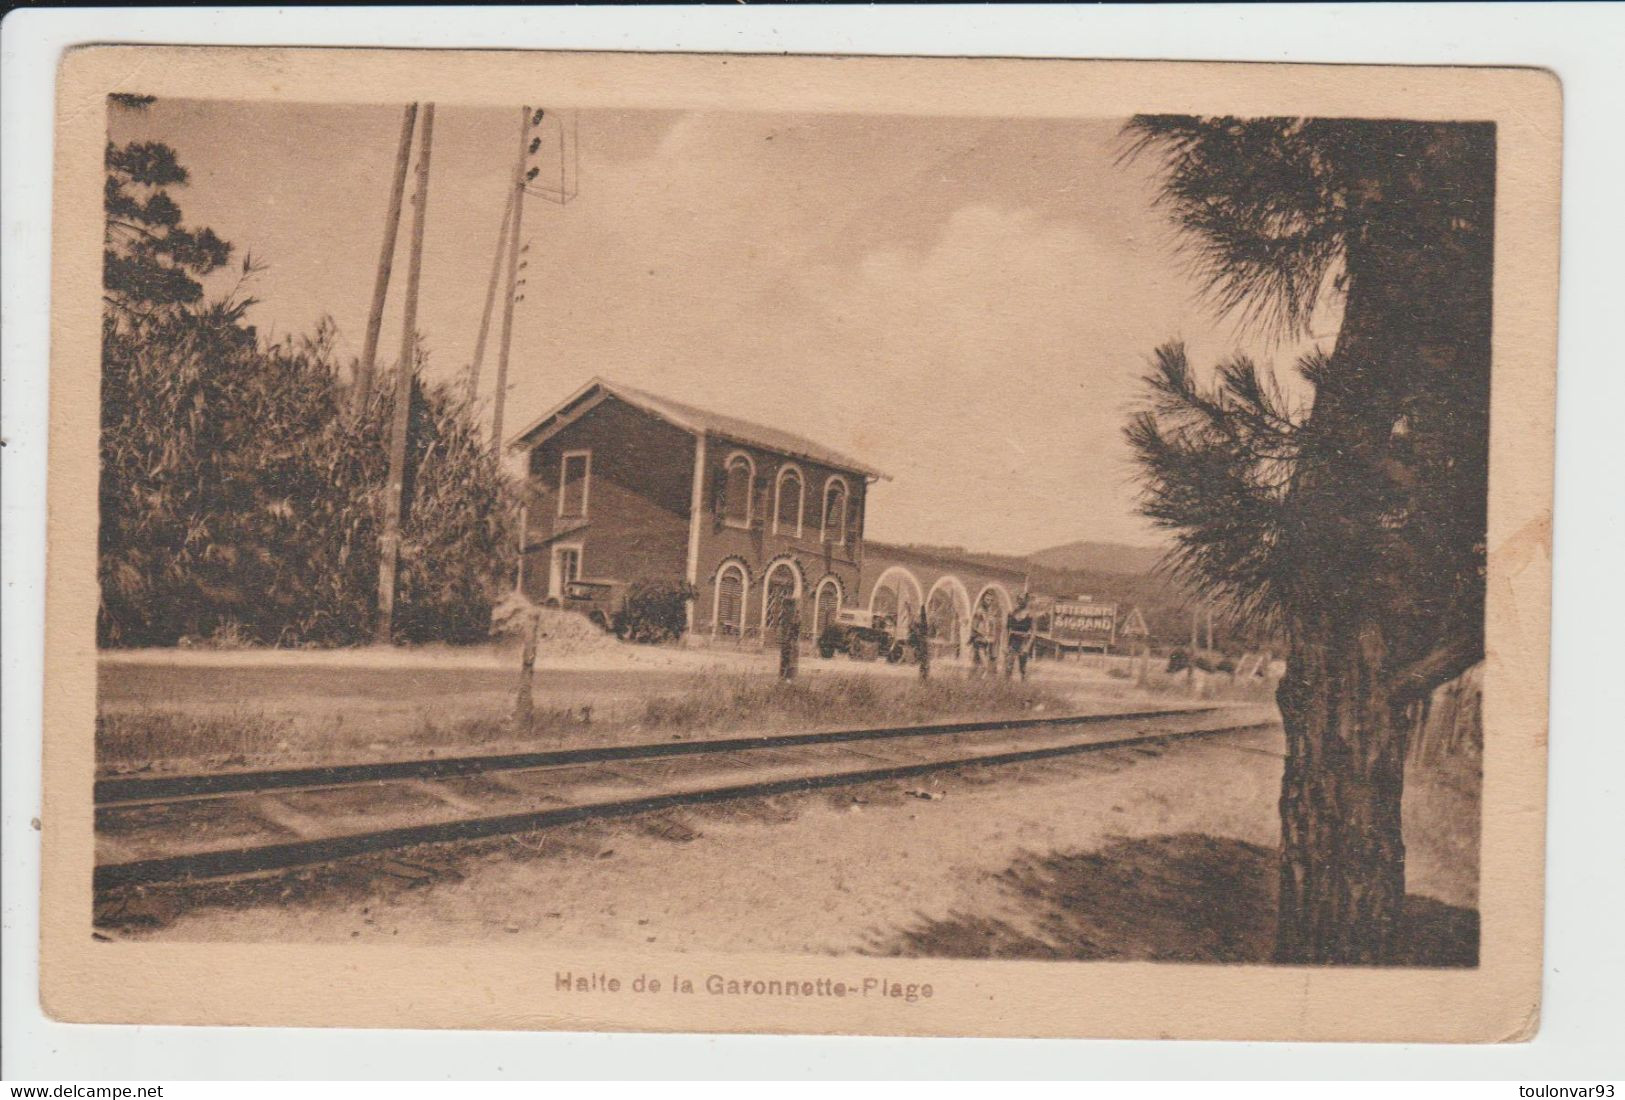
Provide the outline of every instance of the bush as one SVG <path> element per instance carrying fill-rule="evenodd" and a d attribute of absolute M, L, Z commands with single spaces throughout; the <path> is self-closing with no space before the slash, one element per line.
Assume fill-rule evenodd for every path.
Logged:
<path fill-rule="evenodd" d="M 98 641 L 104 645 L 175 645 L 183 639 L 222 639 L 232 644 L 345 645 L 370 640 L 376 609 L 378 554 L 394 393 L 393 372 L 382 372 L 368 406 L 351 414 L 332 352 L 333 330 L 325 321 L 314 337 L 262 347 L 239 307 L 217 305 L 104 322 L 103 345 Z M 487 635 L 492 599 L 512 570 L 515 494 L 485 448 L 461 385 L 419 384 L 413 388 L 395 619 L 395 641 L 475 642 Z"/>
<path fill-rule="evenodd" d="M 640 643 L 650 644 L 674 641 L 682 637 L 687 627 L 687 610 L 689 602 L 696 597 L 695 588 L 683 582 L 655 581 L 639 581 L 630 587 L 621 606 L 614 614 L 611 625 L 614 632 L 618 637 Z"/>
<path fill-rule="evenodd" d="M 1182 647 L 1174 649 L 1170 655 L 1166 671 L 1171 674 L 1184 671 L 1193 664 L 1199 670 L 1205 672 L 1234 673 L 1237 667 L 1234 659 L 1221 653 L 1210 651 L 1200 651 L 1193 656 L 1189 651 Z"/>

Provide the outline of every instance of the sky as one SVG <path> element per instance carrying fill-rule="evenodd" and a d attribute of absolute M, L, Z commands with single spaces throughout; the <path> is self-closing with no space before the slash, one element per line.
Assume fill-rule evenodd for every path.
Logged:
<path fill-rule="evenodd" d="M 1214 313 L 1178 253 L 1179 238 L 1154 199 L 1156 159 L 1120 162 L 1120 118 L 987 120 L 954 117 L 584 110 L 554 112 L 545 126 L 567 125 L 575 135 L 576 197 L 563 205 L 527 198 L 523 222 L 525 285 L 515 313 L 506 426 L 509 437 L 597 375 L 800 433 L 866 461 L 890 475 L 872 489 L 865 528 L 871 538 L 1020 554 L 1079 539 L 1153 545 L 1159 537 L 1136 512 L 1134 470 L 1121 432 L 1155 347 L 1179 338 L 1202 369 L 1243 350 L 1287 377 L 1303 345 L 1276 346 Z M 324 314 L 337 324 L 341 357 L 359 356 L 384 225 L 402 107 L 162 99 L 142 112 L 111 111 L 111 140 L 160 140 L 174 147 L 191 180 L 173 192 L 189 225 L 208 225 L 265 269 L 242 289 L 260 300 L 249 317 L 270 338 L 311 331 Z M 452 377 L 471 361 L 518 140 L 520 109 L 440 105 L 435 118 L 418 321 L 434 376 Z M 398 358 L 410 215 L 404 215 L 380 342 L 380 362 Z M 500 300 L 480 384 L 488 406 L 495 372 Z M 538 183 L 558 179 L 559 157 L 543 152 Z M 1329 349 L 1337 318 L 1328 316 L 1309 340 Z M 211 295 L 232 290 L 236 270 L 210 277 Z"/>

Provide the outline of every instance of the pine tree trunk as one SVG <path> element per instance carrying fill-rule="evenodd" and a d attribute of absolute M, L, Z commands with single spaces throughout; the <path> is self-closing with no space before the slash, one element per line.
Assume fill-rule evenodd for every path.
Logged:
<path fill-rule="evenodd" d="M 1490 244 L 1488 187 L 1493 179 L 1493 131 L 1482 131 L 1470 143 L 1450 134 L 1421 147 L 1416 172 L 1355 190 L 1385 197 L 1383 217 L 1373 214 L 1346 253 L 1347 292 L 1343 323 L 1310 417 L 1309 445 L 1294 479 L 1295 560 L 1311 563 L 1284 603 L 1292 649 L 1277 697 L 1288 742 L 1280 805 L 1282 824 L 1277 961 L 1300 964 L 1392 964 L 1401 954 L 1406 883 L 1401 818 L 1409 695 L 1399 673 L 1453 635 L 1482 637 L 1482 581 L 1460 571 L 1483 536 L 1489 363 Z M 1472 181 L 1474 201 L 1437 202 L 1428 181 Z M 1463 215 L 1480 220 L 1468 231 Z"/>
<path fill-rule="evenodd" d="M 1387 294 L 1367 294 L 1361 268 L 1355 267 L 1334 361 L 1335 379 L 1321 386 L 1311 415 L 1315 442 L 1296 474 L 1294 490 L 1301 518 L 1297 557 L 1315 563 L 1296 587 L 1285 611 L 1292 648 L 1277 696 L 1288 744 L 1279 811 L 1283 822 L 1276 961 L 1297 964 L 1380 964 L 1393 959 L 1406 885 L 1401 813 L 1406 730 L 1389 699 L 1397 655 L 1392 601 L 1404 598 L 1409 578 L 1399 575 L 1381 536 L 1390 437 L 1405 370 L 1415 361 L 1409 332 L 1397 331 Z M 1396 281 L 1387 270 L 1383 290 Z"/>
<path fill-rule="evenodd" d="M 1402 290 L 1424 294 L 1413 270 L 1370 247 L 1350 249 L 1346 310 L 1328 377 L 1319 388 L 1309 421 L 1311 443 L 1293 480 L 1299 519 L 1294 557 L 1309 564 L 1286 604 L 1291 650 L 1277 698 L 1288 745 L 1280 802 L 1282 829 L 1276 961 L 1297 964 L 1380 964 L 1392 959 L 1406 886 L 1401 820 L 1405 727 L 1392 714 L 1388 690 L 1396 662 L 1393 602 L 1412 580 L 1400 575 L 1382 533 L 1384 510 L 1394 502 L 1389 487 L 1392 427 L 1416 371 L 1418 334 L 1403 309 Z"/>
<path fill-rule="evenodd" d="M 1280 802 L 1283 829 L 1276 961 L 1300 964 L 1378 964 L 1394 958 L 1405 891 L 1405 854 L 1400 815 L 1406 732 L 1385 695 L 1385 643 L 1375 624 L 1338 621 L 1342 616 L 1325 615 L 1298 625 L 1287 672 L 1278 693 L 1288 749 Z"/>

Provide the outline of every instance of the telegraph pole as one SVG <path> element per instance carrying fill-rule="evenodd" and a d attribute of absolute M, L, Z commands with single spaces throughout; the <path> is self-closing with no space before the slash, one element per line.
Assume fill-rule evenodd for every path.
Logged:
<path fill-rule="evenodd" d="M 479 380 L 499 278 L 502 271 L 502 260 L 506 250 L 510 223 L 518 191 L 517 186 L 509 195 L 505 204 L 488 284 L 488 288 L 474 352 L 468 385 L 470 400 L 477 397 Z"/>
<path fill-rule="evenodd" d="M 517 158 L 515 163 L 507 261 L 507 287 L 501 331 L 493 411 L 492 446 L 500 465 L 503 445 L 502 431 L 517 281 L 519 243 L 521 232 L 528 137 L 532 125 L 530 106 L 524 106 L 521 112 Z"/>
<path fill-rule="evenodd" d="M 356 374 L 353 397 L 353 406 L 356 413 L 362 412 L 368 403 L 374 376 L 377 345 L 396 243 L 417 104 L 412 102 L 405 108 L 390 196 L 385 232 L 378 263 L 373 297 L 368 317 L 362 357 Z"/>
<path fill-rule="evenodd" d="M 386 645 L 392 642 L 393 615 L 403 502 L 410 406 L 416 362 L 416 316 L 429 182 L 429 173 L 434 113 L 434 103 L 425 104 L 421 127 L 407 287 L 405 297 L 400 360 L 397 373 L 383 531 L 381 535 L 377 617 L 375 642 Z"/>
<path fill-rule="evenodd" d="M 1198 633 L 1199 617 L 1199 607 L 1193 604 L 1191 614 L 1190 653 L 1187 668 L 1187 682 L 1193 695 L 1196 690 L 1196 662 L 1198 651 L 1199 637 Z"/>

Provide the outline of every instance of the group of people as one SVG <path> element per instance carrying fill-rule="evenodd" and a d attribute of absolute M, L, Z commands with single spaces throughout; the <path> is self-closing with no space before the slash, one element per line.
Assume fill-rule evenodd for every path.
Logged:
<path fill-rule="evenodd" d="M 1027 594 L 1023 593 L 1005 620 L 1004 674 L 1008 678 L 1013 678 L 1019 669 L 1020 677 L 1025 681 L 1034 640 L 1034 623 Z M 979 604 L 975 611 L 971 623 L 970 638 L 973 660 L 972 675 L 997 674 L 997 645 L 996 616 L 986 604 Z"/>

